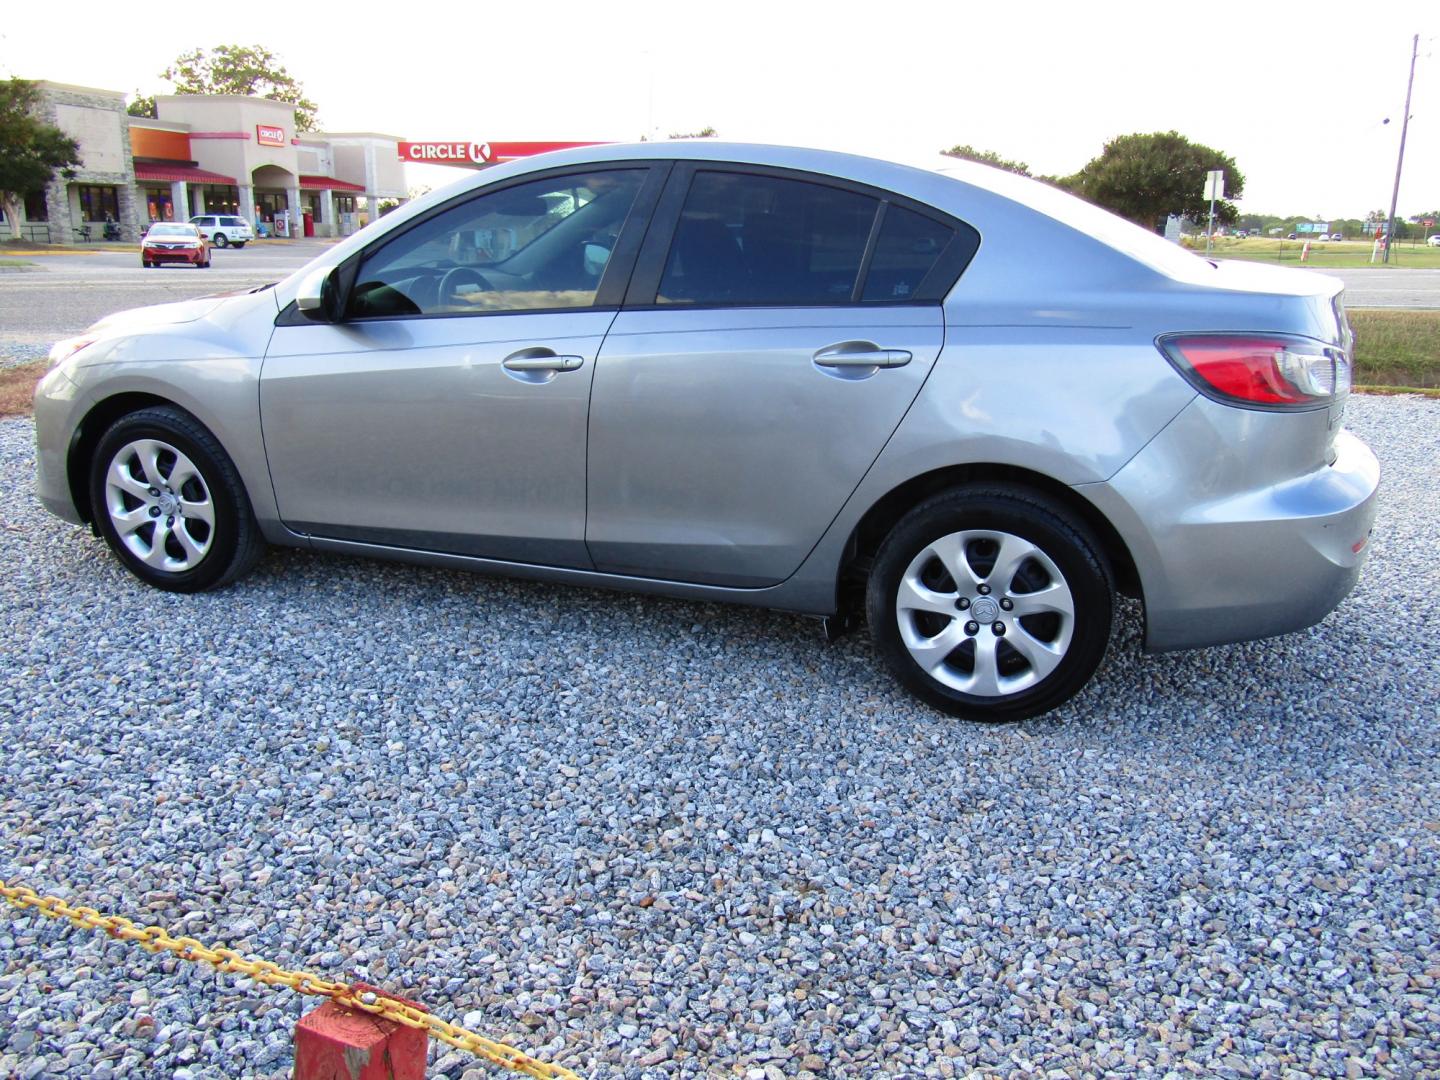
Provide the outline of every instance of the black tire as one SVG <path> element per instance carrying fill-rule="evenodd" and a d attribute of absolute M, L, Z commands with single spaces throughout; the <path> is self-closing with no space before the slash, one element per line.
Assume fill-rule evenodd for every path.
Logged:
<path fill-rule="evenodd" d="M 243 249 L 248 241 L 237 241 L 233 243 L 233 247 L 237 250 Z"/>
<path fill-rule="evenodd" d="M 1018 486 L 989 484 L 954 488 L 920 503 L 896 524 L 879 548 L 867 586 L 867 617 L 876 649 L 902 684 L 936 709 L 964 719 L 995 722 L 1022 720 L 1053 709 L 1077 693 L 1094 675 L 1109 643 L 1115 587 L 1100 545 L 1081 521 L 1042 495 Z M 909 571 L 931 597 L 954 598 L 954 612 L 917 608 L 900 611 L 900 590 Z M 1037 605 L 1024 597 L 1053 587 L 1047 598 L 1064 596 L 1069 612 L 1005 614 Z M 936 543 L 941 550 L 964 552 L 953 576 L 938 555 L 925 553 Z M 907 635 L 922 652 L 927 644 L 934 649 L 928 671 L 905 644 Z M 993 693 L 970 693 L 961 688 L 993 673 Z M 1007 570 L 996 564 L 1005 544 L 1024 555 Z M 903 636 L 901 619 L 909 621 Z"/>
<path fill-rule="evenodd" d="M 168 591 L 188 593 L 226 586 L 252 569 L 266 549 L 246 492 L 234 464 L 214 436 L 193 416 L 175 406 L 154 406 L 117 419 L 101 437 L 90 465 L 90 502 L 96 526 L 108 545 L 130 572 L 149 585 Z M 186 456 L 194 466 L 213 515 L 213 526 L 205 525 L 201 541 L 209 546 L 191 566 L 173 571 L 147 564 L 120 536 L 111 514 L 107 478 L 112 461 L 127 447 L 141 440 L 155 440 Z M 167 475 L 163 454 L 155 466 L 164 478 L 174 477 L 178 459 L 171 457 Z M 153 529 L 138 541 L 154 550 L 155 534 Z M 186 555 L 177 537 L 164 542 L 171 550 Z M 131 502 L 144 509 L 142 500 L 129 495 L 124 510 Z M 185 517 L 183 510 L 175 511 L 176 517 Z M 201 525 L 191 527 L 199 534 Z"/>
<path fill-rule="evenodd" d="M 213 244 L 217 247 L 223 248 L 227 246 L 228 242 L 228 237 L 222 232 L 217 232 L 213 237 Z"/>
<path fill-rule="evenodd" d="M 142 258 L 142 268 L 150 269 L 152 265 L 150 261 Z"/>

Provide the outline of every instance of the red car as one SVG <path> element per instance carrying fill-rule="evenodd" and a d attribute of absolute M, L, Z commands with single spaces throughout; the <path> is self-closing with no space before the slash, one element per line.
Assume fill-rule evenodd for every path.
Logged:
<path fill-rule="evenodd" d="M 182 262 L 194 265 L 199 268 L 209 268 L 211 264 L 208 242 L 197 226 L 191 224 L 159 222 L 151 225 L 142 241 L 141 256 L 143 268 L 158 266 L 164 262 Z"/>

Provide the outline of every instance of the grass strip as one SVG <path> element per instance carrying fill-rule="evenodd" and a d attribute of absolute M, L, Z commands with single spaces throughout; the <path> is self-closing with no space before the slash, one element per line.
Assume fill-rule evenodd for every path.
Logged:
<path fill-rule="evenodd" d="M 1348 315 L 1356 336 L 1354 382 L 1358 384 L 1429 389 L 1440 388 L 1440 310 L 1372 309 L 1351 309 Z"/>
<path fill-rule="evenodd" d="M 9 368 L 0 369 L 0 417 L 28 415 L 32 412 L 35 385 L 45 373 L 49 361 L 41 360 Z"/>

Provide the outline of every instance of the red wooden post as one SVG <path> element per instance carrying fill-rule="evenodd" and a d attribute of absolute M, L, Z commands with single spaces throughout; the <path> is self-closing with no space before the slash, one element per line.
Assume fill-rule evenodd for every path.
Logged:
<path fill-rule="evenodd" d="M 360 1010 L 348 1010 L 329 1000 L 302 1016 L 295 1029 L 295 1062 L 293 1080 L 425 1080 L 428 1033 Z"/>

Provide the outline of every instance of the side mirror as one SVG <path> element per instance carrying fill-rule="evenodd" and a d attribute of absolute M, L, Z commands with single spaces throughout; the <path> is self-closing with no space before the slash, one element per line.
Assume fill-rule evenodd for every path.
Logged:
<path fill-rule="evenodd" d="M 305 317 L 318 322 L 339 322 L 338 294 L 335 267 L 320 267 L 308 274 L 301 282 L 295 298 L 296 309 Z"/>

